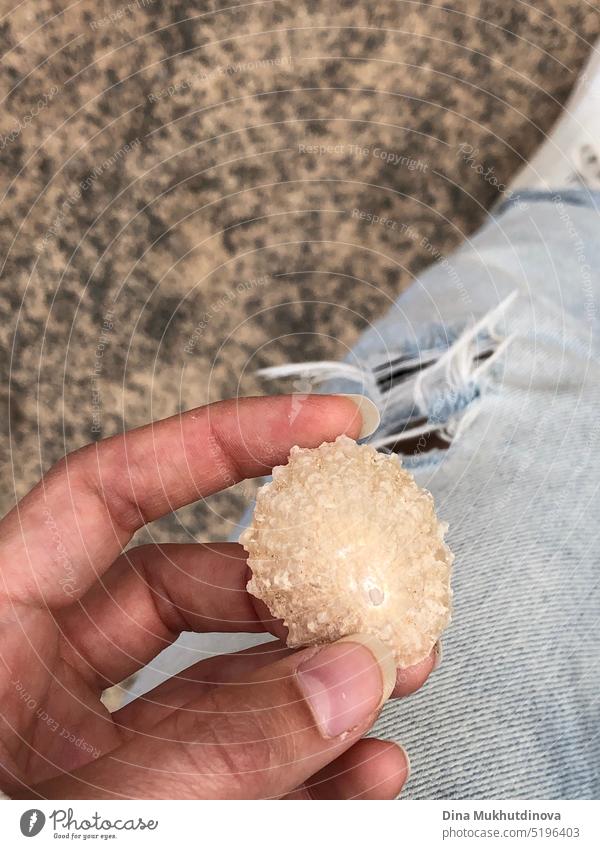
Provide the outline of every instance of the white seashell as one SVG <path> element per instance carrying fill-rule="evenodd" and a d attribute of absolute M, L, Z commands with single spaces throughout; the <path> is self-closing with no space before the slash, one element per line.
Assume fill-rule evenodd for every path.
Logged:
<path fill-rule="evenodd" d="M 447 526 L 436 518 L 432 495 L 419 487 L 395 455 L 383 455 L 342 435 L 334 443 L 325 443 L 315 449 L 292 448 L 288 464 L 278 468 L 274 482 L 258 491 L 252 526 L 239 537 L 247 552 L 252 575 L 247 590 L 265 603 L 274 617 L 282 619 L 289 630 L 287 644 L 292 647 L 332 641 L 354 633 L 371 633 L 390 646 L 400 667 L 408 667 L 424 659 L 450 620 L 451 604 L 450 576 L 453 556 L 443 539 Z"/>

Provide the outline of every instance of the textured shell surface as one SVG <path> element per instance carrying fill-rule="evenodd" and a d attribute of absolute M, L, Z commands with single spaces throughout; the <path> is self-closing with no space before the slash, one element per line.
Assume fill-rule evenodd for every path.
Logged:
<path fill-rule="evenodd" d="M 425 658 L 450 620 L 451 604 L 450 576 L 453 556 L 443 538 L 448 527 L 437 519 L 431 494 L 418 486 L 396 455 L 382 454 L 343 435 L 336 440 L 313 449 L 292 448 L 287 465 L 273 468 L 273 479 L 259 490 L 252 523 L 240 536 L 252 573 L 247 590 L 266 604 L 274 617 L 282 619 L 288 630 L 288 645 L 292 647 L 332 641 L 357 632 L 373 634 L 391 648 L 400 667 L 410 666 Z"/>

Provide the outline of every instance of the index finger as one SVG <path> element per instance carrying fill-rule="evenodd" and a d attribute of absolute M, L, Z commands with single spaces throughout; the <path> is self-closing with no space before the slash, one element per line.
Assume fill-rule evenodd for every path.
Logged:
<path fill-rule="evenodd" d="M 356 437 L 361 432 L 362 418 L 357 403 L 344 396 L 288 396 L 240 398 L 208 405 L 93 444 L 63 458 L 0 524 L 0 549 L 5 566 L 2 571 L 5 593 L 16 602 L 61 606 L 81 596 L 120 553 L 137 529 L 165 514 L 244 479 L 263 475 L 275 465 L 285 462 L 292 445 L 315 446 L 344 433 Z"/>

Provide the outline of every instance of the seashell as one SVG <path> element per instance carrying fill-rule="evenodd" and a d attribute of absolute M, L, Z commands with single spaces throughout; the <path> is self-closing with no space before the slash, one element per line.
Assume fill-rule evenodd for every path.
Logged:
<path fill-rule="evenodd" d="M 368 445 L 360 445 L 343 435 L 314 449 L 292 448 L 288 463 L 275 469 L 273 481 L 259 490 L 251 526 L 239 538 L 246 550 L 252 575 L 247 590 L 265 603 L 274 617 L 282 619 L 288 630 L 287 645 L 293 647 L 329 642 L 358 632 L 372 634 L 391 648 L 399 667 L 412 666 L 426 657 L 450 620 L 451 600 L 450 578 L 453 555 L 443 539 L 448 526 L 437 519 L 431 494 L 418 486 L 396 455 L 381 454 Z"/>

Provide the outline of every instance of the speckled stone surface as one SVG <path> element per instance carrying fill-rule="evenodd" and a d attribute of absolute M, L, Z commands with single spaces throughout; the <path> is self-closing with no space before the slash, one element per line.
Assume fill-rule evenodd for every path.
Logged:
<path fill-rule="evenodd" d="M 301 358 L 342 357 L 357 335 L 432 258 L 444 256 L 481 221 L 499 189 L 463 161 L 458 146 L 471 144 L 479 161 L 503 184 L 551 126 L 600 27 L 600 14 L 582 0 L 448 2 L 267 2 L 245 5 L 139 0 L 108 3 L 32 0 L 16 6 L 3 0 L 0 31 L 3 110 L 0 114 L 2 429 L 2 512 L 60 455 L 87 442 L 212 399 L 266 391 L 252 373 L 257 367 Z M 252 491 L 238 488 L 163 520 L 151 533 L 175 540 L 227 535 Z"/>

